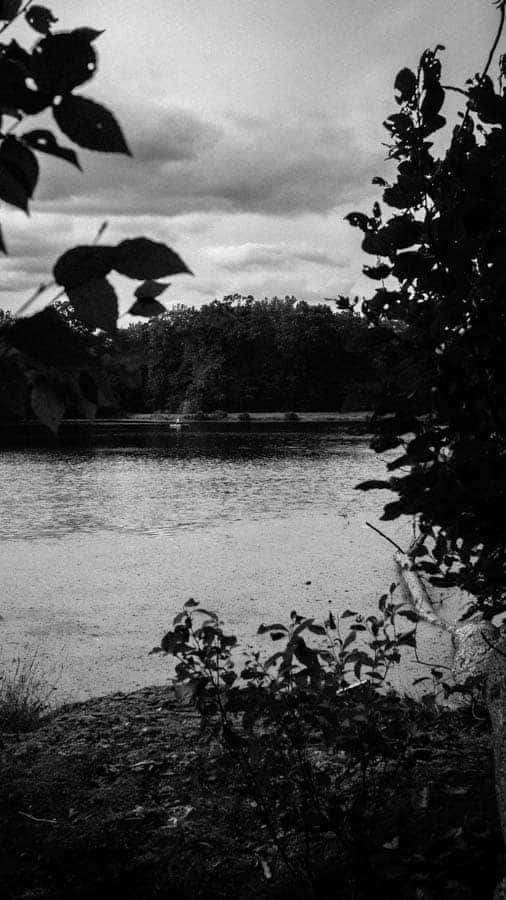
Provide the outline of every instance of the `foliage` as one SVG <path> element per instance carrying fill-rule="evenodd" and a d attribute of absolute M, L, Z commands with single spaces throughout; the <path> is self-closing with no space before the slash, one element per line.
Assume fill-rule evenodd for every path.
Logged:
<path fill-rule="evenodd" d="M 392 390 L 378 408 L 376 450 L 400 447 L 403 453 L 388 465 L 390 471 L 399 472 L 382 485 L 397 492 L 399 498 L 385 506 L 383 518 L 389 520 L 402 514 L 417 515 L 421 532 L 427 537 L 426 558 L 419 566 L 440 586 L 458 584 L 472 593 L 487 618 L 504 609 L 506 594 L 505 518 L 506 482 L 506 417 L 504 399 L 506 388 L 504 243 L 506 239 L 506 129 L 505 58 L 501 56 L 498 81 L 494 82 L 488 72 L 505 21 L 505 3 L 499 2 L 500 28 L 483 72 L 467 80 L 465 89 L 442 86 L 441 46 L 423 52 L 417 70 L 402 69 L 395 80 L 397 111 L 384 122 L 390 136 L 389 155 L 398 168 L 395 180 L 374 179 L 383 189 L 383 202 L 395 212 L 387 219 L 376 202 L 371 216 L 351 212 L 348 221 L 363 232 L 362 250 L 378 258 L 373 266 L 364 267 L 365 274 L 382 283 L 364 309 L 370 321 L 376 325 L 389 323 L 406 349 Z M 446 154 L 437 157 L 432 136 L 446 125 L 442 110 L 449 89 L 465 97 L 465 110 L 452 130 Z"/>
<path fill-rule="evenodd" d="M 267 635 L 281 648 L 264 660 L 258 652 L 249 653 L 242 664 L 237 655 L 237 637 L 226 634 L 216 614 L 201 607 L 193 598 L 187 601 L 154 653 L 162 652 L 175 658 L 176 692 L 180 699 L 194 702 L 202 716 L 209 740 L 218 740 L 240 767 L 246 788 L 269 835 L 269 843 L 293 873 L 294 865 L 287 848 L 292 841 L 303 840 L 303 863 L 295 865 L 306 881 L 312 882 L 314 845 L 322 834 L 332 833 L 341 842 L 350 829 L 365 827 L 360 811 L 408 751 L 410 743 L 410 703 L 393 693 L 377 690 L 384 684 L 391 666 L 400 660 L 399 646 L 414 646 L 414 614 L 394 599 L 395 584 L 381 600 L 379 616 L 363 617 L 350 610 L 336 618 L 330 609 L 323 625 L 292 612 L 289 624 L 261 625 L 257 633 Z"/>
<path fill-rule="evenodd" d="M 24 49 L 14 38 L 8 43 L 0 43 L 0 200 L 27 212 L 39 179 L 38 154 L 49 154 L 81 169 L 75 148 L 63 145 L 53 131 L 45 128 L 26 129 L 26 118 L 48 111 L 65 137 L 81 148 L 101 152 L 131 154 L 124 136 L 113 114 L 103 106 L 75 91 L 92 78 L 99 64 L 94 44 L 102 32 L 85 27 L 55 33 L 54 27 L 58 20 L 48 8 L 27 2 L 11 0 L 0 4 L 0 34 L 21 17 L 38 36 L 32 50 Z M 147 317 L 159 315 L 165 309 L 156 298 L 169 286 L 158 279 L 190 271 L 177 254 L 165 245 L 143 237 L 122 241 L 116 246 L 96 246 L 106 226 L 105 222 L 92 245 L 73 248 L 62 255 L 53 268 L 54 281 L 40 286 L 22 308 L 23 313 L 33 300 L 55 284 L 63 287 L 56 299 L 66 293 L 77 319 L 90 330 L 115 331 L 118 314 L 118 302 L 115 290 L 106 277 L 113 271 L 142 282 L 135 290 L 135 301 L 129 310 L 132 315 Z M 8 378 L 14 370 L 19 375 L 20 387 L 10 398 L 10 405 L 21 415 L 25 413 L 26 393 L 30 395 L 33 412 L 55 432 L 67 404 L 67 396 L 77 394 L 85 414 L 93 416 L 95 404 L 80 387 L 82 371 L 71 372 L 69 378 L 34 363 L 33 358 L 10 344 L 11 331 L 2 330 L 0 337 L 0 363 Z M 8 252 L 0 230 L 0 252 Z"/>
<path fill-rule="evenodd" d="M 31 654 L 28 658 L 16 657 L 10 666 L 3 665 L 0 674 L 0 732 L 20 732 L 32 730 L 37 727 L 43 714 L 49 710 L 51 697 L 55 689 L 48 682 L 47 678 L 41 670 L 36 654 Z"/>
<path fill-rule="evenodd" d="M 300 897 L 333 897 L 338 878 L 342 897 L 368 897 L 377 883 L 389 897 L 425 897 L 424 884 L 440 890 L 442 896 L 464 896 L 473 876 L 465 870 L 467 853 L 477 849 L 480 840 L 472 825 L 461 830 L 442 813 L 430 813 L 429 786 L 432 780 L 431 760 L 448 794 L 468 795 L 468 788 L 460 788 L 447 748 L 457 748 L 456 734 L 474 720 L 463 706 L 457 724 L 435 701 L 442 673 L 432 672 L 432 687 L 418 702 L 393 692 L 388 686 L 389 671 L 399 662 L 402 649 L 415 647 L 416 614 L 395 598 L 395 583 L 379 601 L 379 615 L 363 617 L 349 609 L 335 617 L 330 606 L 324 623 L 292 613 L 289 622 L 261 625 L 257 631 L 275 644 L 275 652 L 267 657 L 259 652 L 240 653 L 236 637 L 226 633 L 216 614 L 201 607 L 194 599 L 188 600 L 154 652 L 171 656 L 175 662 L 175 694 L 182 702 L 194 702 L 202 718 L 202 735 L 211 752 L 221 746 L 229 777 L 240 780 L 233 791 L 245 794 L 257 819 L 258 836 L 255 847 L 267 882 L 283 873 L 299 886 Z M 451 862 L 448 849 L 458 844 Z M 415 820 L 419 827 L 406 839 Z M 470 730 L 476 733 L 476 717 Z M 468 758 L 459 767 L 468 767 Z"/>
<path fill-rule="evenodd" d="M 141 356 L 145 366 L 142 388 L 122 392 L 123 408 L 137 411 L 157 409 L 186 412 L 211 411 L 221 408 L 233 411 L 329 411 L 371 408 L 380 396 L 398 354 L 396 343 L 387 329 L 370 330 L 358 315 L 340 314 L 327 305 L 311 305 L 292 298 L 259 300 L 233 297 L 210 303 L 197 310 L 179 305 L 154 321 L 133 326 L 119 335 L 125 353 Z"/>

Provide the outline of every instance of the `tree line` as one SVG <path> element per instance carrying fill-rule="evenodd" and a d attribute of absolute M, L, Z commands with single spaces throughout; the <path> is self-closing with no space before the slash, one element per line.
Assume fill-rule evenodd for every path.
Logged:
<path fill-rule="evenodd" d="M 351 311 L 340 311 L 325 304 L 311 305 L 294 297 L 262 299 L 234 295 L 198 308 L 177 305 L 158 318 L 131 326 L 119 334 L 120 355 L 125 361 L 139 357 L 142 361 L 139 380 L 135 386 L 118 381 L 117 388 L 123 410 L 138 412 L 160 410 L 185 413 L 223 411 L 348 411 L 372 408 L 384 392 L 399 353 L 399 343 L 391 327 L 370 329 L 364 319 Z"/>

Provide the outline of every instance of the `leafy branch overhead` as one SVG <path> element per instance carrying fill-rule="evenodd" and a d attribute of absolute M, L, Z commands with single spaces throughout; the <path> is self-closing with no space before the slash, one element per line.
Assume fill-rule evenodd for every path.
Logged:
<path fill-rule="evenodd" d="M 112 112 L 92 99 L 75 92 L 92 79 L 97 70 L 98 60 L 95 44 L 102 31 L 86 27 L 54 32 L 58 19 L 49 8 L 26 0 L 0 0 L 0 35 L 21 18 L 37 36 L 34 46 L 28 51 L 14 39 L 0 43 L 0 200 L 27 213 L 39 180 L 39 154 L 56 157 L 80 169 L 81 165 L 75 148 L 66 144 L 64 137 L 86 150 L 131 155 L 122 130 Z M 110 334 L 116 330 L 118 315 L 118 297 L 107 276 L 113 271 L 141 282 L 135 290 L 135 299 L 128 312 L 133 315 L 148 318 L 162 314 L 166 307 L 157 299 L 169 285 L 158 280 L 181 273 L 192 274 L 178 254 L 165 245 L 141 236 L 112 246 L 81 246 L 69 250 L 58 259 L 53 269 L 55 282 L 64 289 L 50 304 L 66 292 L 77 326 L 90 333 L 101 330 Z M 83 372 L 92 384 L 93 379 L 87 371 L 66 363 L 64 374 L 47 359 L 43 364 L 14 343 L 9 349 L 9 341 L 17 340 L 15 329 L 8 327 L 1 330 L 7 349 L 0 357 L 0 363 L 15 369 L 19 375 L 16 412 L 25 415 L 25 388 L 30 393 L 32 412 L 55 432 L 66 408 L 78 409 L 83 415 L 94 414 L 96 397 L 89 399 L 82 387 Z M 25 128 L 26 119 L 49 111 L 63 137 L 48 127 Z M 40 286 L 19 311 L 18 316 L 51 285 Z M 7 247 L 0 229 L 0 251 L 7 254 Z M 34 316 L 35 325 L 40 328 L 42 320 Z"/>
<path fill-rule="evenodd" d="M 56 20 L 49 11 L 33 5 L 26 13 L 28 23 L 37 31 L 42 31 L 44 35 L 29 52 L 21 47 L 15 39 L 0 46 L 0 108 L 2 128 L 5 120 L 12 119 L 16 128 L 28 116 L 51 110 L 54 119 L 63 134 L 79 146 L 90 150 L 131 154 L 120 126 L 111 112 L 91 99 L 72 92 L 91 79 L 97 70 L 98 61 L 94 43 L 101 33 L 93 29 L 83 28 L 52 34 L 51 29 Z M 27 212 L 38 179 L 39 169 L 34 151 L 56 156 L 80 167 L 77 155 L 73 148 L 62 146 L 51 130 L 38 129 L 15 136 L 2 131 L 3 142 L 0 151 L 0 199 Z"/>
<path fill-rule="evenodd" d="M 142 237 L 123 241 L 116 246 L 80 246 L 67 251 L 57 262 L 53 270 L 55 281 L 63 287 L 78 317 L 92 329 L 99 328 L 109 331 L 114 331 L 118 314 L 118 302 L 115 290 L 106 277 L 112 270 L 131 278 L 146 279 L 135 291 L 136 301 L 128 311 L 131 315 L 150 317 L 166 310 L 156 299 L 169 285 L 158 282 L 153 279 L 184 273 L 192 274 L 178 254 L 163 244 Z"/>

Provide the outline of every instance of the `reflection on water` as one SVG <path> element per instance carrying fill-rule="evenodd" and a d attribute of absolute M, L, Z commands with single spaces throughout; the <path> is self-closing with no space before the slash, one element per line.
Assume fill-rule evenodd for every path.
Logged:
<path fill-rule="evenodd" d="M 15 451 L 3 453 L 0 459 L 0 488 L 1 506 L 0 539 L 60 537 L 70 533 L 103 531 L 157 534 L 211 526 L 218 523 L 289 516 L 293 512 L 314 509 L 349 515 L 358 504 L 362 510 L 368 504 L 368 495 L 354 491 L 354 484 L 365 478 L 382 476 L 385 464 L 363 442 L 319 434 L 182 434 L 171 446 L 161 449 L 116 448 L 82 452 Z"/>

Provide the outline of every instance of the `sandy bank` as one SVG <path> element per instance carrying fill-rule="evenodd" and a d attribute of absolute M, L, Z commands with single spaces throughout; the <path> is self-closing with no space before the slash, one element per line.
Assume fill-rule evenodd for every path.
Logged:
<path fill-rule="evenodd" d="M 57 682 L 59 700 L 78 700 L 119 690 L 126 691 L 167 681 L 167 660 L 147 653 L 159 640 L 183 602 L 191 596 L 219 612 L 232 632 L 253 643 L 259 623 L 286 619 L 293 608 L 302 614 L 323 617 L 330 601 L 335 613 L 350 608 L 366 613 L 375 611 L 378 598 L 396 577 L 389 546 L 366 527 L 364 520 L 319 512 L 260 522 L 240 522 L 197 531 L 169 535 L 141 536 L 110 533 L 70 535 L 59 539 L 3 542 L 0 547 L 3 589 L 1 633 L 4 661 L 36 649 L 43 665 Z M 422 630 L 421 643 L 424 658 L 439 659 L 442 652 Z M 398 524 L 396 535 L 401 542 L 409 543 L 409 529 Z"/>

